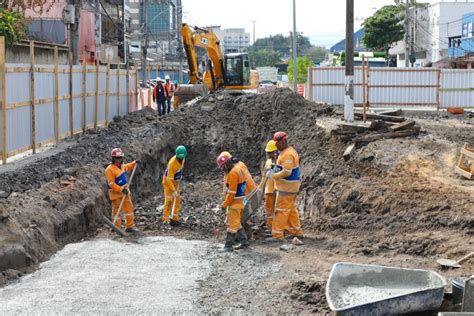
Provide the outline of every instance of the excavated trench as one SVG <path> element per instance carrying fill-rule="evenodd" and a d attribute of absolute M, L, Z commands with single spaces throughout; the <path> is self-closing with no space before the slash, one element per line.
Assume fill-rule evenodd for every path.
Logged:
<path fill-rule="evenodd" d="M 70 140 L 62 152 L 2 173 L 0 179 L 0 191 L 4 191 L 8 197 L 0 200 L 0 272 L 0 284 L 34 268 L 67 244 L 100 234 L 113 235 L 101 224 L 101 217 L 110 211 L 103 174 L 112 147 L 121 147 L 126 152 L 126 160 L 141 159 L 143 163 L 135 176 L 132 189 L 138 224 L 144 236 L 173 235 L 197 239 L 221 239 L 225 230 L 224 217 L 219 208 L 222 174 L 215 167 L 215 158 L 222 150 L 228 150 L 245 162 L 254 176 L 259 180 L 260 166 L 264 159 L 264 145 L 275 131 L 284 130 L 290 135 L 290 142 L 299 151 L 301 158 L 303 184 L 298 203 L 304 229 L 307 234 L 322 234 L 318 244 L 338 249 L 344 253 L 371 256 L 398 254 L 414 256 L 428 256 L 450 252 L 458 240 L 449 241 L 448 236 L 453 232 L 472 239 L 473 229 L 472 202 L 461 192 L 453 192 L 449 186 L 433 185 L 425 179 L 409 173 L 397 176 L 366 157 L 366 152 L 347 163 L 340 157 L 347 144 L 330 136 L 328 132 L 316 125 L 318 118 L 332 116 L 337 118 L 334 108 L 328 105 L 310 102 L 293 94 L 288 90 L 278 90 L 264 95 L 233 95 L 227 92 L 210 96 L 161 118 L 151 109 L 133 113 L 122 119 L 118 118 L 106 129 L 88 133 Z M 184 227 L 172 232 L 159 222 L 160 208 L 163 203 L 161 181 L 163 170 L 175 147 L 181 143 L 189 149 L 182 185 Z M 467 251 L 469 244 L 455 246 L 457 252 Z M 264 219 L 257 217 L 255 223 L 257 228 Z M 323 287 L 318 285 L 318 295 L 322 295 Z"/>

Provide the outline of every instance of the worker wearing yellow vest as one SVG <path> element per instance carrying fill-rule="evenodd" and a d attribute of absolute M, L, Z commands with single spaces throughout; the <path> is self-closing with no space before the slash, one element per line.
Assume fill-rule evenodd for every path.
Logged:
<path fill-rule="evenodd" d="M 227 174 L 224 182 L 226 190 L 225 198 L 222 204 L 222 208 L 226 213 L 227 234 L 224 247 L 224 251 L 232 251 L 236 239 L 241 243 L 235 249 L 243 249 L 248 247 L 248 241 L 245 233 L 242 228 L 241 221 L 241 217 L 244 207 L 244 203 L 246 183 L 244 173 L 242 169 L 232 162 L 232 159 L 226 154 L 220 154 L 217 158 L 216 162 L 219 168 L 223 170 Z"/>
<path fill-rule="evenodd" d="M 134 210 L 128 185 L 128 180 L 126 172 L 133 170 L 136 164 L 141 164 L 140 159 L 127 164 L 123 164 L 124 152 L 119 148 L 114 148 L 111 153 L 112 159 L 112 163 L 107 166 L 105 173 L 109 190 L 109 197 L 112 203 L 112 218 L 115 218 L 120 204 L 125 193 L 126 197 L 121 210 L 125 213 L 126 223 L 126 232 L 131 233 L 135 233 L 139 230 L 135 227 L 134 220 Z M 122 219 L 120 214 L 115 224 L 120 230 L 122 223 Z"/>
<path fill-rule="evenodd" d="M 271 140 L 266 144 L 265 151 L 267 155 L 267 159 L 264 166 L 262 179 L 259 185 L 264 191 L 265 195 L 265 206 L 267 218 L 267 226 L 270 231 L 266 234 L 271 236 L 271 233 L 273 221 L 275 206 L 275 184 L 273 179 L 266 179 L 265 174 L 269 171 L 273 169 L 276 163 L 278 155 L 278 150 L 276 144 L 274 140 Z M 265 185 L 265 188 L 262 187 Z"/>
<path fill-rule="evenodd" d="M 162 219 L 163 222 L 172 226 L 176 226 L 180 225 L 179 218 L 179 213 L 181 204 L 179 186 L 187 154 L 187 149 L 183 146 L 178 146 L 175 151 L 175 155 L 168 161 L 167 167 L 163 175 L 162 182 L 165 200 Z"/>
<path fill-rule="evenodd" d="M 275 204 L 275 216 L 272 225 L 272 237 L 266 241 L 283 241 L 285 232 L 289 233 L 291 236 L 302 237 L 303 233 L 301 228 L 299 215 L 296 206 L 296 200 L 301 184 L 301 180 L 299 164 L 299 157 L 296 150 L 288 145 L 288 137 L 286 133 L 282 132 L 278 132 L 274 134 L 273 139 L 276 143 L 277 148 L 280 152 L 276 162 L 275 173 L 270 172 L 269 176 L 274 180 L 276 193 Z"/>
<path fill-rule="evenodd" d="M 167 94 L 167 101 L 166 99 L 167 105 L 167 113 L 169 114 L 171 106 L 171 101 L 173 97 L 174 91 L 174 84 L 170 81 L 170 77 L 171 76 L 167 75 L 165 77 L 165 86 Z"/>

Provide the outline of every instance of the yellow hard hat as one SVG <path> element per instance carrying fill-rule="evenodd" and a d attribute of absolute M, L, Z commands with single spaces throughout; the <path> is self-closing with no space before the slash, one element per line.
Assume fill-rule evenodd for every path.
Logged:
<path fill-rule="evenodd" d="M 276 151 L 277 150 L 276 143 L 274 140 L 270 140 L 269 142 L 268 140 L 265 150 L 267 153 Z"/>

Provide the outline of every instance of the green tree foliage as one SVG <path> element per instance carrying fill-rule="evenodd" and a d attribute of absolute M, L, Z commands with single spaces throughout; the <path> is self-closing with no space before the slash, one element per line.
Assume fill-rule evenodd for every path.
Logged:
<path fill-rule="evenodd" d="M 256 41 L 253 45 L 248 48 L 248 52 L 252 67 L 273 66 L 278 62 L 284 59 L 287 59 L 291 57 L 292 42 L 290 36 L 286 37 L 280 34 L 279 35 L 271 36 L 266 38 L 258 39 Z M 304 36 L 300 33 L 297 34 L 297 51 L 299 56 L 307 56 L 315 63 L 320 62 L 325 59 L 326 51 L 324 48 L 315 47 L 311 45 L 309 38 Z"/>
<path fill-rule="evenodd" d="M 313 61 L 308 57 L 306 56 L 302 56 L 304 57 L 297 57 L 297 77 L 298 75 L 297 82 L 300 83 L 306 83 L 307 79 L 308 66 L 309 67 L 313 65 Z M 293 83 L 293 60 L 291 59 L 289 60 L 288 71 L 288 78 L 290 83 Z"/>
<path fill-rule="evenodd" d="M 372 16 L 366 19 L 364 24 L 365 30 L 363 41 L 366 48 L 373 51 L 383 51 L 387 52 L 394 42 L 395 43 L 403 39 L 405 33 L 403 24 L 404 16 L 404 5 L 388 5 L 381 8 Z"/>
<path fill-rule="evenodd" d="M 4 36 L 7 44 L 11 44 L 17 42 L 21 40 L 26 36 L 27 32 L 27 26 L 26 21 L 22 13 L 15 10 L 10 10 L 0 5 L 0 36 Z"/>

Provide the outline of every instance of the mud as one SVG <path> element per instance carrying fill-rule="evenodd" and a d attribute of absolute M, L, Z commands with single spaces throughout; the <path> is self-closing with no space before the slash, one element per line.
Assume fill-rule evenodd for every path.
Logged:
<path fill-rule="evenodd" d="M 0 189 L 9 196 L 0 200 L 0 271 L 12 269 L 28 272 L 68 243 L 96 236 L 113 237 L 100 221 L 101 215 L 111 211 L 104 187 L 103 169 L 107 164 L 111 147 L 120 147 L 126 151 L 126 160 L 140 159 L 144 162 L 135 177 L 132 189 L 137 221 L 143 236 L 170 235 L 194 239 L 221 240 L 225 231 L 224 218 L 219 206 L 222 176 L 215 166 L 215 158 L 222 150 L 228 150 L 247 163 L 257 181 L 264 156 L 263 147 L 274 131 L 285 130 L 290 136 L 290 143 L 300 152 L 303 182 L 298 204 L 305 234 L 310 237 L 302 248 L 291 249 L 285 256 L 278 249 L 269 251 L 260 241 L 265 220 L 261 213 L 254 218 L 256 251 L 235 262 L 266 268 L 255 273 L 252 269 L 240 270 L 239 275 L 255 276 L 255 282 L 246 290 L 230 305 L 233 311 L 261 310 L 287 312 L 284 308 L 266 309 L 264 302 L 273 302 L 273 308 L 281 301 L 293 311 L 325 313 L 324 282 L 333 261 L 331 254 L 344 261 L 358 260 L 364 263 L 392 264 L 413 267 L 427 266 L 436 270 L 437 266 L 428 264 L 438 257 L 460 257 L 474 247 L 474 184 L 456 176 L 452 170 L 460 147 L 465 141 L 474 146 L 473 118 L 449 119 L 447 126 L 441 118 L 428 117 L 416 119 L 424 131 L 419 137 L 394 140 L 380 140 L 358 149 L 349 162 L 343 161 L 342 154 L 348 144 L 328 133 L 342 118 L 332 106 L 307 101 L 284 89 L 262 95 L 235 95 L 223 92 L 199 100 L 160 119 L 153 110 L 143 110 L 114 121 L 109 127 L 69 140 L 59 152 L 25 160 L 0 169 Z M 182 213 L 185 224 L 177 229 L 162 225 L 159 220 L 163 204 L 161 177 L 167 161 L 178 144 L 184 144 L 189 150 L 182 185 Z M 232 289 L 243 286 L 230 273 L 239 268 L 229 258 L 229 266 L 201 283 L 205 293 L 202 299 L 209 308 L 203 312 L 215 312 L 227 299 L 214 301 L 221 290 L 213 280 L 222 277 Z M 474 267 L 469 262 L 464 269 L 447 273 L 447 277 L 466 276 Z M 295 262 L 285 259 L 287 255 L 295 257 Z M 306 266 L 304 272 L 297 273 L 302 265 Z M 216 256 L 214 248 L 207 256 Z M 279 270 L 272 270 L 281 263 Z"/>

